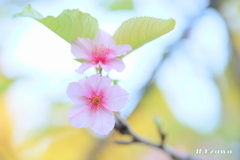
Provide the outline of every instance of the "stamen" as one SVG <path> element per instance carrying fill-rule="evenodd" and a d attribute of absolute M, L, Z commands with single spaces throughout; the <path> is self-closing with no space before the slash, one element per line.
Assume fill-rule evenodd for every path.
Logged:
<path fill-rule="evenodd" d="M 102 106 L 102 101 L 101 103 L 102 97 L 98 95 L 92 94 L 93 95 L 89 98 L 88 99 L 89 104 L 88 102 L 87 104 L 90 108 L 91 111 L 94 112 L 99 110 Z"/>
<path fill-rule="evenodd" d="M 101 61 L 105 61 L 105 60 L 109 54 L 110 51 L 109 46 L 110 45 L 106 46 L 103 44 L 101 44 L 96 46 L 94 47 L 96 48 L 92 49 L 92 53 L 93 57 L 97 58 L 94 60 L 98 62 Z"/>

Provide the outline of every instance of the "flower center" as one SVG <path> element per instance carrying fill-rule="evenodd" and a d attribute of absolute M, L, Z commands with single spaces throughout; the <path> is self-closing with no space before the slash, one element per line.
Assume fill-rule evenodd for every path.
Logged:
<path fill-rule="evenodd" d="M 105 60 L 109 54 L 109 47 L 108 47 L 103 44 L 101 44 L 96 46 L 94 47 L 96 48 L 92 49 L 92 53 L 95 60 L 95 61 L 100 62 L 98 61 L 103 61 L 101 62 L 105 61 Z"/>
<path fill-rule="evenodd" d="M 91 111 L 94 112 L 99 110 L 102 106 L 102 102 L 100 101 L 102 101 L 102 97 L 98 95 L 92 94 L 93 95 L 89 98 L 87 98 L 88 100 L 88 104 L 87 104 L 90 108 Z"/>

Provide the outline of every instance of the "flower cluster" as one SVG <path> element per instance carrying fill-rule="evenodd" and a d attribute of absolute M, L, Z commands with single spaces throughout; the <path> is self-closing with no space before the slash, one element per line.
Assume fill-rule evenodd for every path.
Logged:
<path fill-rule="evenodd" d="M 77 82 L 73 82 L 68 85 L 67 92 L 68 97 L 76 104 L 69 112 L 70 122 L 71 125 L 78 128 L 88 127 L 88 126 L 92 125 L 92 130 L 96 133 L 102 135 L 107 135 L 113 128 L 115 123 L 114 116 L 113 112 L 120 111 L 126 104 L 128 100 L 128 93 L 118 85 L 111 85 L 111 80 L 107 77 L 103 76 L 99 74 L 96 74 L 91 76 L 84 80 L 80 80 Z M 71 50 L 76 59 L 80 59 L 84 61 L 76 71 L 77 73 L 82 74 L 91 67 L 95 67 L 99 70 L 104 70 L 108 72 L 112 69 L 114 69 L 120 72 L 124 70 L 125 66 L 122 60 L 118 57 L 125 54 L 132 49 L 130 45 L 116 45 L 114 40 L 112 36 L 101 30 L 100 30 L 93 40 L 86 38 L 76 38 L 71 45 Z"/>

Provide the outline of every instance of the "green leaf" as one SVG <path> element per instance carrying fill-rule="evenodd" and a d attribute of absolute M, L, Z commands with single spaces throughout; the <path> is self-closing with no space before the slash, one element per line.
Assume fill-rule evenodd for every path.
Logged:
<path fill-rule="evenodd" d="M 120 44 L 129 44 L 131 45 L 133 50 L 132 51 L 153 40 L 165 34 L 174 29 L 175 24 L 175 20 L 172 19 L 164 20 L 156 18 L 148 17 L 136 17 L 138 18 L 133 18 L 126 21 L 122 23 L 122 25 L 118 28 L 113 37 L 115 40 L 117 45 Z"/>
<path fill-rule="evenodd" d="M 113 2 L 108 0 L 103 1 L 105 2 L 105 6 L 109 9 L 113 11 L 118 10 L 133 10 L 134 8 L 133 1 L 131 0 L 114 0 Z"/>
<path fill-rule="evenodd" d="M 31 5 L 27 5 L 23 10 L 22 12 L 13 15 L 13 17 L 29 17 L 34 19 L 38 21 L 43 24 L 54 32 L 65 40 L 70 43 L 75 39 L 78 37 L 85 38 L 93 39 L 94 37 L 97 33 L 99 29 L 98 28 L 98 21 L 89 14 L 85 13 L 83 13 L 80 11 L 76 9 L 72 10 L 64 10 L 58 17 L 48 16 L 44 18 L 41 14 L 32 8 Z"/>
<path fill-rule="evenodd" d="M 118 85 L 118 80 L 113 80 L 113 84 L 115 85 Z"/>

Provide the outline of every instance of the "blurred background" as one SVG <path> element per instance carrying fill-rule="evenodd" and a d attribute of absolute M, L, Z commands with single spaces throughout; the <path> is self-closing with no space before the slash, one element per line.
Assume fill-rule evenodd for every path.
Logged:
<path fill-rule="evenodd" d="M 100 136 L 93 133 L 90 128 L 84 129 L 78 129 L 69 125 L 67 112 L 74 104 L 66 97 L 66 90 L 68 83 L 78 80 L 94 73 L 94 69 L 90 69 L 83 75 L 76 74 L 74 70 L 78 68 L 79 63 L 73 60 L 69 44 L 43 25 L 31 18 L 12 18 L 12 14 L 20 12 L 28 4 L 45 16 L 50 15 L 57 16 L 65 9 L 77 9 L 90 14 L 99 20 L 99 28 L 113 34 L 123 21 L 136 16 L 150 16 L 164 19 L 173 18 L 176 22 L 176 28 L 167 34 L 143 46 L 124 58 L 126 69 L 121 73 L 111 71 L 109 76 L 130 93 L 129 103 L 121 112 L 122 117 L 127 118 L 134 131 L 152 142 L 159 143 L 160 139 L 153 118 L 157 117 L 161 119 L 163 129 L 167 135 L 166 143 L 176 149 L 179 154 L 189 153 L 196 154 L 196 149 L 232 150 L 232 154 L 208 154 L 202 156 L 211 157 L 217 157 L 224 160 L 240 160 L 240 2 L 235 0 L 107 0 L 18 0 L 0 0 L 0 128 L 0 160 L 172 160 L 169 156 L 157 149 L 140 144 L 122 145 L 114 144 L 115 140 L 126 140 L 130 137 L 120 135 L 117 131 L 112 131 L 109 136 Z"/>

